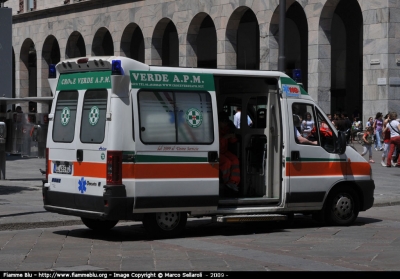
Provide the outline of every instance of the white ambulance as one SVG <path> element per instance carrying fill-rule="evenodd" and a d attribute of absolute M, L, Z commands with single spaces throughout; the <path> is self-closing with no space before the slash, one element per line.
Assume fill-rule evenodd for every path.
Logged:
<path fill-rule="evenodd" d="M 146 229 L 154 235 L 171 237 L 182 232 L 188 217 L 212 217 L 215 221 L 234 222 L 284 220 L 292 218 L 295 213 L 309 214 L 331 225 L 351 225 L 360 212 L 372 208 L 375 188 L 370 165 L 352 148 L 347 146 L 343 133 L 338 132 L 323 112 L 302 87 L 282 72 L 186 68 L 150 66 L 128 58 L 115 57 L 89 57 L 66 60 L 50 68 L 49 81 L 54 97 L 49 119 L 47 142 L 47 175 L 43 185 L 44 207 L 47 211 L 80 217 L 87 227 L 96 230 L 112 229 L 120 219 L 142 221 Z M 220 130 L 218 116 L 222 114 L 233 121 L 237 109 L 241 107 L 240 128 L 232 127 L 231 131 L 236 141 L 228 145 L 228 151 L 239 160 L 239 183 L 234 191 L 226 185 L 220 166 Z M 303 131 L 304 121 L 312 122 L 313 131 Z"/>

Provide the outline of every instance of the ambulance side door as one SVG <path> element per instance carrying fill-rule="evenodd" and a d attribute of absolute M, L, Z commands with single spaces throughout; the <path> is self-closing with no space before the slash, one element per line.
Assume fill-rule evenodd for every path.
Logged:
<path fill-rule="evenodd" d="M 133 212 L 193 211 L 198 210 L 215 210 L 218 204 L 219 188 L 218 149 L 219 151 L 218 129 L 216 124 L 217 114 L 215 92 L 182 90 L 133 89 L 131 94 L 134 108 L 135 152 L 135 188 L 134 192 L 135 200 Z"/>

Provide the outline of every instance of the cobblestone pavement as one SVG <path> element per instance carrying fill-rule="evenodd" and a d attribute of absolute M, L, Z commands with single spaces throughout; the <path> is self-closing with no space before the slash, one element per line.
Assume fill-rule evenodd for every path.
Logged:
<path fill-rule="evenodd" d="M 399 214 L 400 206 L 376 207 L 369 212 L 362 213 L 353 227 L 321 227 L 308 217 L 296 216 L 294 223 L 288 227 L 273 223 L 231 224 L 212 223 L 210 219 L 190 219 L 184 234 L 181 238 L 151 240 L 140 223 L 131 222 L 121 223 L 108 233 L 100 234 L 87 229 L 83 225 L 66 226 L 54 228 L 41 228 L 0 232 L 0 270 L 7 271 L 133 271 L 306 271 L 398 271 L 400 259 L 400 222 Z"/>

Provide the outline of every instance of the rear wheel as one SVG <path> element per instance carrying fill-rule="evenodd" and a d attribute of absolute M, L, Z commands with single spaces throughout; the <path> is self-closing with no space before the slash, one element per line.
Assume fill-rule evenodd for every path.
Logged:
<path fill-rule="evenodd" d="M 118 220 L 105 220 L 93 219 L 81 217 L 82 222 L 90 229 L 97 231 L 106 231 L 112 229 L 118 222 Z"/>
<path fill-rule="evenodd" d="M 354 190 L 348 187 L 340 187 L 333 190 L 329 195 L 326 202 L 325 213 L 325 218 L 328 224 L 338 226 L 344 226 L 351 225 L 355 221 L 358 216 L 359 212 L 359 202 L 358 197 Z"/>
<path fill-rule="evenodd" d="M 165 212 L 161 213 L 151 213 L 145 214 L 143 220 L 143 224 L 145 228 L 151 235 L 159 237 L 173 237 L 179 235 L 184 230 L 187 220 L 187 213 L 183 212 Z"/>

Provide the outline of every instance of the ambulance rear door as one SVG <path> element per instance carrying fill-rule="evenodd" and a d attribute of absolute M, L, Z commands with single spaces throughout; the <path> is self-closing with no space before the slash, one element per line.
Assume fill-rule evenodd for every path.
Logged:
<path fill-rule="evenodd" d="M 131 71 L 132 97 L 134 112 L 134 124 L 136 149 L 135 160 L 135 193 L 134 212 L 155 212 L 178 211 L 213 210 L 217 208 L 219 193 L 219 179 L 218 156 L 219 145 L 216 102 L 213 75 L 207 74 L 172 72 L 147 72 Z"/>
<path fill-rule="evenodd" d="M 64 200 L 67 207 L 72 206 L 82 209 L 88 208 L 92 209 L 91 198 L 95 203 L 103 193 L 103 187 L 106 183 L 106 159 L 108 143 L 108 124 L 107 117 L 111 91 L 111 71 L 102 71 L 98 72 L 85 72 L 60 75 L 56 103 L 52 112 L 52 121 L 49 128 L 52 129 L 52 139 L 48 140 L 49 150 L 49 174 L 50 192 L 55 193 L 60 192 L 74 194 L 60 196 L 59 201 Z"/>

